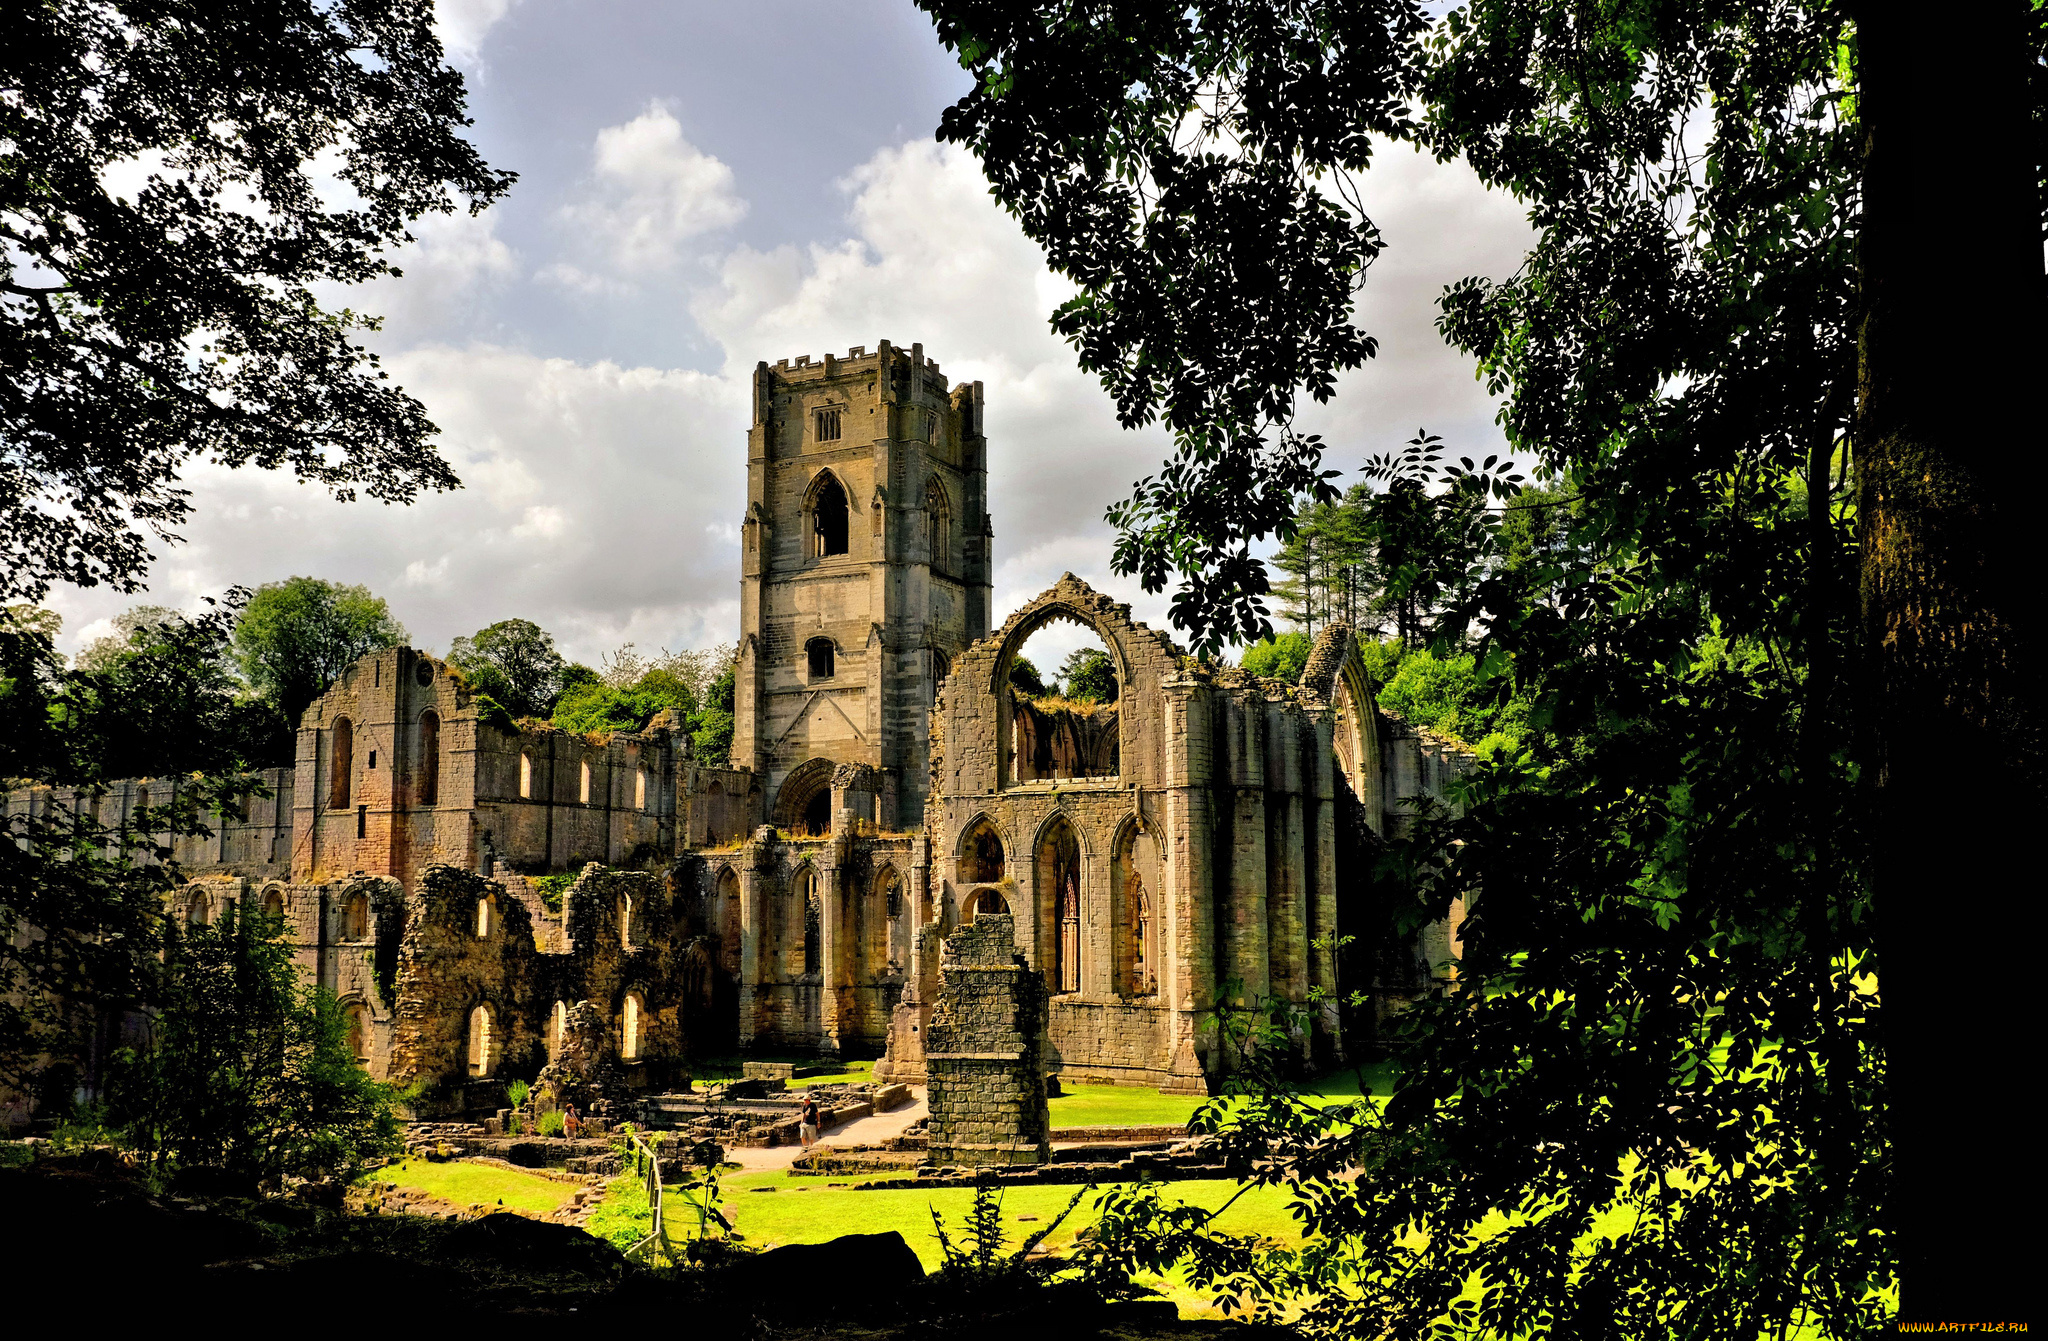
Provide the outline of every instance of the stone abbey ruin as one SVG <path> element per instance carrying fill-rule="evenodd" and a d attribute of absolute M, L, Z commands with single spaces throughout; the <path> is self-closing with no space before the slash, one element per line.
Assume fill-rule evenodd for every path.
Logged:
<path fill-rule="evenodd" d="M 1220 995 L 1308 1004 L 1313 989 L 1368 992 L 1369 1010 L 1319 1004 L 1296 1044 L 1305 1067 L 1342 1060 L 1348 1039 L 1449 971 L 1456 925 L 1439 923 L 1408 944 L 1387 944 L 1366 914 L 1367 868 L 1376 845 L 1464 765 L 1464 756 L 1380 713 L 1349 628 L 1327 629 L 1295 685 L 1201 662 L 1071 575 L 994 626 L 983 392 L 979 382 L 949 388 L 935 361 L 887 344 L 755 369 L 741 556 L 742 617 L 731 758 L 696 758 L 683 723 L 663 713 L 639 731 L 591 737 L 483 716 L 457 671 L 411 648 L 388 648 L 354 663 L 302 717 L 295 766 L 266 775 L 271 796 L 174 850 L 188 873 L 180 915 L 203 922 L 238 904 L 282 914 L 306 971 L 343 1000 L 360 1059 L 378 1077 L 427 1084 L 422 1117 L 497 1109 L 507 1075 L 546 1073 L 579 1092 L 626 1099 L 687 1087 L 691 1058 L 765 1052 L 877 1058 L 876 1082 L 921 1084 L 951 1073 L 1043 1092 L 1044 1074 L 1202 1093 L 1228 1068 L 1213 1015 Z M 1120 682 L 1114 704 L 1035 703 L 1012 687 L 1008 672 L 1026 638 L 1061 619 L 1098 634 Z M 9 807 L 97 807 L 111 822 L 175 782 L 139 780 L 93 796 L 43 788 L 10 796 Z M 935 1093 L 934 1144 L 1043 1143 L 1014 1123 L 991 1137 L 967 1105 L 959 1132 L 941 1132 Z M 534 877 L 581 871 L 554 910 Z"/>

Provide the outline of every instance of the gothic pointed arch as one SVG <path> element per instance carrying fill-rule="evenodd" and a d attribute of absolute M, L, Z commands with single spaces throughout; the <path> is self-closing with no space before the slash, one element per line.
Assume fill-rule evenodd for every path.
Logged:
<path fill-rule="evenodd" d="M 849 492 L 836 473 L 829 468 L 821 468 L 813 478 L 805 493 L 803 505 L 807 556 L 815 558 L 849 553 L 851 504 Z"/>
<path fill-rule="evenodd" d="M 832 777 L 836 766 L 831 760 L 815 757 L 797 766 L 784 778 L 777 792 L 772 821 L 776 827 L 786 833 L 802 836 L 823 836 L 830 832 L 830 794 Z"/>

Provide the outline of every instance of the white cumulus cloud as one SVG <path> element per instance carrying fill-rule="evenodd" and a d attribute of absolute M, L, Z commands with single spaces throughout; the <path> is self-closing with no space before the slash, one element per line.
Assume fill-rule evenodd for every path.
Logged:
<path fill-rule="evenodd" d="M 683 257 L 685 243 L 736 224 L 745 216 L 747 204 L 738 196 L 731 167 L 689 144 L 675 115 L 657 103 L 630 122 L 602 129 L 595 138 L 590 187 L 580 200 L 563 208 L 562 221 L 582 238 L 594 264 L 630 274 L 671 269 Z M 557 265 L 542 273 L 574 288 L 590 287 L 583 268 Z"/>

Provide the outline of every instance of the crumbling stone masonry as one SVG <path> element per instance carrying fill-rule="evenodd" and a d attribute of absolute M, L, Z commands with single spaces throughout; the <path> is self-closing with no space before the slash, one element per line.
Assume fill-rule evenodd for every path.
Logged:
<path fill-rule="evenodd" d="M 348 666 L 298 723 L 296 767 L 266 772 L 267 796 L 171 848 L 191 882 L 176 896 L 186 921 L 254 907 L 282 918 L 310 978 L 340 996 L 360 1060 L 379 1078 L 427 1082 L 448 1106 L 495 1111 L 508 1078 L 546 1076 L 548 1093 L 633 1099 L 686 1074 L 688 1057 L 762 1049 L 880 1057 L 877 1081 L 921 1084 L 941 997 L 942 941 L 984 917 L 1002 917 L 1043 998 L 1045 1069 L 1069 1077 L 1201 1093 L 1227 1066 L 1212 1023 L 1222 993 L 1326 1005 L 1295 1044 L 1302 1063 L 1326 1062 L 1449 970 L 1461 911 L 1399 944 L 1361 923 L 1371 848 L 1409 821 L 1411 799 L 1443 797 L 1470 756 L 1381 714 L 1349 628 L 1326 629 L 1297 684 L 1203 663 L 1070 574 L 992 630 L 993 541 L 982 388 L 948 384 L 933 359 L 888 343 L 756 366 L 747 446 L 733 746 L 728 759 L 699 759 L 686 724 L 664 711 L 637 731 L 578 735 L 494 712 L 449 664 L 410 648 L 380 649 Z M 1088 625 L 1107 647 L 1120 687 L 1115 704 L 1050 706 L 1016 695 L 1007 674 L 1026 638 L 1055 619 Z M 177 781 L 137 779 L 92 792 L 34 787 L 5 796 L 9 815 L 89 810 L 111 824 L 175 793 Z M 1367 989 L 1376 1008 L 1341 1019 L 1328 992 Z M 582 872 L 558 908 L 543 898 L 538 876 Z M 1358 937 L 1341 965 L 1327 949 L 1331 935 Z"/>
<path fill-rule="evenodd" d="M 1042 979 L 1016 950 L 1012 917 L 987 913 L 944 941 L 938 997 L 925 1042 L 930 1111 L 929 1162 L 935 1166 L 1041 1165 L 1051 1158 L 1044 1049 L 1048 1002 Z"/>

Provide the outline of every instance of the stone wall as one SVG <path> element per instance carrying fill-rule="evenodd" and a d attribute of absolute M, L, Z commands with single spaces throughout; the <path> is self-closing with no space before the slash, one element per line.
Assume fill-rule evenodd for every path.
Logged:
<path fill-rule="evenodd" d="M 945 940 L 940 970 L 940 986 L 924 1043 L 930 1105 L 930 1163 L 939 1166 L 1039 1165 L 1050 1161 L 1049 1120 L 1045 1081 L 1046 994 L 1040 977 L 1016 950 L 1012 917 L 987 913 Z"/>

